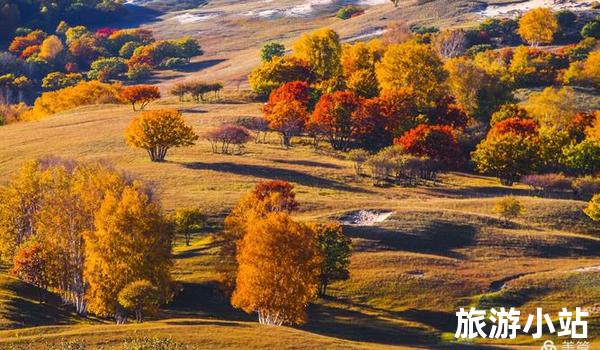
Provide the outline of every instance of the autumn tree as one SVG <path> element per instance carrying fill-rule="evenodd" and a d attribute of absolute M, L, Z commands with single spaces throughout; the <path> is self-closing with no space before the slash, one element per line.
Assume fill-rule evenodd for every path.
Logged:
<path fill-rule="evenodd" d="M 53 61 L 64 51 L 64 46 L 61 40 L 55 35 L 52 35 L 48 37 L 41 43 L 39 57 L 49 62 Z"/>
<path fill-rule="evenodd" d="M 134 183 L 119 193 L 109 192 L 103 200 L 94 220 L 94 229 L 86 232 L 85 248 L 85 277 L 89 286 L 86 293 L 90 311 L 101 316 L 114 316 L 118 324 L 125 322 L 125 312 L 119 301 L 119 294 L 131 283 L 141 280 L 148 280 L 158 291 L 158 302 L 168 301 L 170 297 L 171 242 L 172 238 L 168 224 L 161 214 L 161 208 L 154 198 L 143 190 L 139 184 Z"/>
<path fill-rule="evenodd" d="M 375 68 L 377 62 L 379 62 L 383 54 L 383 50 L 378 41 L 372 41 L 367 43 L 361 42 L 350 44 L 344 44 L 341 59 L 344 77 L 346 81 L 347 88 L 356 94 L 363 97 L 370 98 L 377 96 L 379 93 L 379 84 L 376 77 Z"/>
<path fill-rule="evenodd" d="M 486 123 L 487 123 L 491 115 L 499 106 L 512 100 L 512 92 L 508 85 L 503 82 L 497 75 L 491 75 L 473 61 L 464 57 L 458 57 L 446 61 L 445 67 L 448 72 L 448 77 L 447 84 L 449 91 L 459 104 L 463 106 L 468 115 Z"/>
<path fill-rule="evenodd" d="M 100 58 L 96 60 L 91 63 L 90 69 L 87 74 L 89 79 L 105 82 L 112 80 L 118 79 L 120 75 L 126 73 L 128 69 L 126 61 L 124 59 L 117 57 L 110 57 L 106 58 Z"/>
<path fill-rule="evenodd" d="M 339 150 L 346 150 L 350 149 L 354 129 L 356 128 L 355 115 L 361 104 L 361 100 L 353 93 L 348 91 L 338 91 L 331 94 L 326 94 L 322 96 L 316 106 L 313 114 L 311 115 L 308 128 L 312 129 L 326 137 L 334 149 Z"/>
<path fill-rule="evenodd" d="M 169 149 L 175 147 L 181 147 L 193 145 L 198 138 L 191 126 L 188 125 L 180 112 L 173 110 L 156 110 L 141 112 L 140 116 L 134 119 L 126 130 L 125 135 L 126 141 L 130 146 L 144 149 L 147 151 L 151 161 L 155 162 L 159 162 L 163 161 Z"/>
<path fill-rule="evenodd" d="M 583 175 L 593 175 L 600 171 L 600 139 L 599 139 L 589 137 L 579 143 L 574 143 L 570 145 L 563 150 L 566 165 L 570 168 L 572 172 Z"/>
<path fill-rule="evenodd" d="M 261 218 L 254 218 L 248 222 L 246 234 L 239 243 L 237 257 L 239 268 L 236 283 L 236 288 L 231 299 L 232 305 L 249 313 L 258 312 L 259 323 L 279 326 L 283 324 L 303 324 L 306 320 L 306 306 L 316 293 L 322 261 L 320 253 L 315 244 L 314 232 L 309 226 L 295 222 L 285 213 L 272 212 Z"/>
<path fill-rule="evenodd" d="M 402 147 L 409 154 L 420 157 L 428 157 L 435 162 L 438 167 L 445 168 L 455 166 L 461 162 L 462 154 L 455 131 L 452 127 L 445 125 L 430 125 L 420 124 L 417 127 L 406 132 L 401 137 L 394 140 L 394 144 Z"/>
<path fill-rule="evenodd" d="M 533 46 L 537 46 L 541 44 L 547 44 L 551 43 L 558 28 L 558 22 L 551 9 L 547 8 L 536 8 L 527 12 L 520 18 L 518 32 L 522 38 Z"/>
<path fill-rule="evenodd" d="M 249 142 L 252 138 L 249 132 L 245 127 L 233 124 L 224 124 L 211 130 L 204 134 L 205 139 L 210 142 L 213 153 L 231 154 L 238 153 L 238 154 L 242 153 L 244 145 Z"/>
<path fill-rule="evenodd" d="M 408 42 L 403 44 L 389 46 L 376 68 L 377 78 L 382 89 L 388 89 L 392 90 L 396 89 L 409 88 L 415 94 L 417 103 L 421 107 L 431 107 L 435 105 L 434 101 L 438 99 L 445 94 L 444 85 L 447 75 L 440 58 L 430 46 L 423 44 L 412 42 Z"/>
<path fill-rule="evenodd" d="M 522 177 L 536 170 L 540 162 L 540 151 L 538 142 L 536 138 L 526 135 L 511 133 L 505 133 L 486 138 L 480 143 L 472 154 L 472 159 L 475 164 L 477 170 L 482 173 L 499 177 L 501 181 L 504 185 L 511 185 Z"/>
<path fill-rule="evenodd" d="M 549 87 L 540 92 L 532 92 L 524 106 L 530 116 L 534 118 L 543 126 L 560 129 L 568 129 L 573 122 L 577 114 L 578 108 L 576 104 L 576 96 L 573 88 L 565 87 L 558 89 Z"/>
<path fill-rule="evenodd" d="M 464 54 L 467 48 L 467 37 L 465 31 L 462 29 L 455 29 L 451 30 L 446 30 L 436 35 L 433 41 L 434 46 L 438 53 L 442 57 L 449 58 L 453 58 Z"/>
<path fill-rule="evenodd" d="M 314 79 L 314 74 L 308 62 L 304 60 L 294 57 L 285 56 L 283 57 L 273 57 L 271 61 L 264 62 L 253 70 L 248 77 L 249 84 L 253 91 L 256 93 L 268 96 L 271 91 L 288 82 L 299 81 L 305 81 L 312 82 Z"/>
<path fill-rule="evenodd" d="M 535 120 L 529 119 L 513 118 L 509 118 L 501 121 L 493 125 L 489 132 L 488 137 L 492 137 L 503 134 L 510 133 L 532 137 L 536 137 L 539 133 L 539 124 Z"/>
<path fill-rule="evenodd" d="M 132 104 L 133 111 L 136 111 L 136 103 L 140 103 L 140 110 L 144 110 L 145 107 L 152 101 L 160 99 L 161 95 L 158 87 L 150 85 L 136 85 L 134 86 L 129 86 L 122 89 L 120 95 L 123 100 L 127 101 Z"/>
<path fill-rule="evenodd" d="M 190 209 L 179 209 L 174 212 L 172 219 L 175 226 L 175 230 L 176 234 L 183 236 L 185 241 L 186 246 L 190 246 L 191 237 L 192 233 L 196 233 L 200 231 L 206 224 L 206 218 L 201 209 L 197 208 Z"/>
<path fill-rule="evenodd" d="M 284 84 L 272 92 L 267 103 L 263 108 L 263 112 L 270 128 L 280 133 L 282 137 L 282 143 L 285 147 L 290 146 L 290 138 L 295 135 L 299 134 L 304 128 L 308 118 L 308 111 L 307 109 L 312 98 L 312 93 L 310 88 L 306 82 L 297 81 Z"/>
<path fill-rule="evenodd" d="M 254 217 L 263 217 L 267 214 L 273 212 L 285 212 L 290 213 L 294 211 L 298 208 L 298 203 L 295 198 L 294 187 L 289 182 L 274 180 L 261 182 L 256 185 L 253 190 L 242 197 L 225 220 L 224 225 L 224 229 L 221 235 L 223 243 L 219 252 L 220 261 L 219 268 L 220 280 L 225 290 L 229 292 L 233 291 L 237 274 L 237 264 L 236 260 L 237 244 L 245 235 L 248 222 Z"/>
<path fill-rule="evenodd" d="M 323 296 L 327 295 L 327 288 L 331 282 L 336 281 L 346 280 L 350 278 L 349 271 L 351 248 L 351 240 L 345 236 L 341 225 L 336 223 L 316 224 L 313 229 L 316 233 L 316 243 L 323 259 L 322 262 L 319 280 L 319 295 Z"/>
<path fill-rule="evenodd" d="M 341 76 L 342 72 L 341 61 L 342 48 L 340 42 L 338 34 L 333 30 L 324 28 L 301 36 L 293 45 L 294 56 L 308 63 L 314 73 L 319 81 L 334 80 Z"/>
<path fill-rule="evenodd" d="M 48 280 L 45 274 L 44 257 L 44 250 L 40 243 L 33 241 L 29 241 L 24 244 L 20 245 L 13 259 L 13 265 L 10 271 L 13 275 L 26 282 L 42 289 L 46 289 L 48 285 Z"/>
<path fill-rule="evenodd" d="M 153 314 L 157 312 L 160 305 L 161 297 L 160 292 L 149 280 L 137 280 L 126 285 L 118 294 L 118 302 L 120 306 L 129 311 L 134 313 L 136 321 L 139 323 L 143 322 L 144 314 Z"/>
<path fill-rule="evenodd" d="M 589 203 L 587 208 L 583 210 L 592 220 L 596 221 L 600 221 L 600 194 L 597 194 L 591 199 Z"/>

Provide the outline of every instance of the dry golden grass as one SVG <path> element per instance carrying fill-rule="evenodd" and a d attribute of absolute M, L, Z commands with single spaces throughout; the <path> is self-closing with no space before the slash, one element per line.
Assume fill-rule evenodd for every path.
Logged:
<path fill-rule="evenodd" d="M 291 149 L 282 149 L 275 134 L 270 135 L 268 144 L 249 144 L 244 155 L 219 155 L 211 153 L 209 144 L 202 140 L 192 147 L 170 151 L 166 163 L 150 163 L 144 151 L 126 147 L 122 133 L 135 114 L 126 106 L 92 106 L 33 122 L 8 125 L 0 129 L 0 183 L 7 181 L 24 161 L 43 155 L 56 155 L 83 160 L 109 160 L 117 167 L 157 183 L 166 209 L 201 205 L 209 216 L 212 231 L 219 229 L 223 217 L 244 192 L 262 179 L 284 179 L 295 184 L 301 209 L 297 216 L 301 220 L 326 220 L 338 218 L 349 211 L 368 208 L 394 210 L 394 214 L 388 221 L 369 227 L 351 227 L 346 230 L 354 245 L 350 280 L 333 284 L 330 297 L 316 301 L 309 309 L 310 322 L 299 329 L 259 327 L 251 317 L 231 308 L 216 286 L 214 267 L 218 243 L 209 232 L 198 236 L 191 247 L 177 245 L 174 275 L 184 288 L 175 300 L 163 309 L 157 320 L 145 324 L 120 327 L 109 325 L 90 325 L 52 326 L 0 332 L 0 339 L 5 342 L 33 340 L 39 344 L 64 338 L 81 339 L 92 344 L 115 344 L 123 339 L 144 334 L 155 336 L 172 335 L 177 339 L 209 348 L 254 347 L 283 348 L 373 348 L 391 346 L 458 348 L 455 343 L 447 343 L 455 329 L 455 312 L 458 307 L 512 305 L 527 312 L 538 306 L 555 313 L 560 307 L 599 309 L 600 290 L 597 272 L 577 272 L 578 268 L 600 265 L 600 242 L 598 226 L 581 213 L 582 201 L 530 197 L 529 190 L 523 186 L 503 187 L 493 178 L 459 173 L 443 174 L 438 183 L 411 188 L 394 187 L 378 188 L 371 186 L 369 179 L 354 176 L 350 162 L 324 148 L 317 150 L 298 139 Z M 219 124 L 243 116 L 259 115 L 260 104 L 172 104 L 163 102 L 150 108 L 180 108 L 199 134 Z M 508 194 L 519 196 L 527 210 L 524 216 L 507 226 L 491 210 L 497 198 Z M 40 308 L 32 302 L 12 311 L 28 314 Z M 596 315 L 590 322 L 590 334 L 597 338 L 599 319 Z M 66 316 L 61 322 L 107 323 L 101 320 L 81 320 Z M 521 337 L 517 343 L 538 344 L 529 337 Z M 6 297 L 4 305 L 21 296 L 15 292 Z M 8 327 L 19 326 L 9 319 Z M 39 324 L 52 324 L 41 319 Z"/>

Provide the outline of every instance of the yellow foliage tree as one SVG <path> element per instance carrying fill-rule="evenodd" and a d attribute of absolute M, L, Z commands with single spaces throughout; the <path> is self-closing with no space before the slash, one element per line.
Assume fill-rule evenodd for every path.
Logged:
<path fill-rule="evenodd" d="M 295 199 L 295 195 L 292 185 L 284 181 L 278 181 L 267 181 L 257 184 L 253 190 L 244 195 L 226 218 L 224 224 L 225 228 L 221 235 L 223 243 L 220 248 L 219 255 L 220 261 L 218 265 L 218 270 L 222 287 L 228 292 L 233 291 L 237 274 L 236 251 L 237 245 L 245 235 L 247 224 L 255 217 L 263 217 L 267 214 L 273 212 L 292 212 L 297 208 L 298 204 Z"/>
<path fill-rule="evenodd" d="M 39 57 L 49 62 L 53 61 L 64 49 L 64 46 L 61 40 L 55 35 L 51 35 L 42 42 L 40 49 Z"/>
<path fill-rule="evenodd" d="M 525 104 L 525 108 L 529 114 L 539 122 L 543 126 L 549 128 L 554 128 L 559 130 L 568 128 L 572 123 L 578 111 L 576 104 L 576 97 L 573 89 L 566 87 L 559 89 L 549 87 L 540 92 L 535 92 L 531 94 L 528 100 Z"/>
<path fill-rule="evenodd" d="M 416 97 L 418 105 L 425 108 L 434 107 L 436 102 L 445 94 L 445 88 L 444 83 L 447 77 L 447 73 L 444 69 L 442 61 L 435 51 L 428 45 L 412 42 L 405 42 L 407 43 L 393 45 L 389 46 L 384 55 L 380 63 L 377 64 L 376 71 L 378 80 L 381 88 L 387 90 L 395 90 L 403 88 L 408 88 L 412 90 Z"/>
<path fill-rule="evenodd" d="M 171 246 L 172 236 L 167 223 L 163 217 L 158 203 L 140 187 L 139 182 L 125 188 L 121 193 L 107 193 L 95 218 L 93 230 L 86 232 L 85 251 L 86 263 L 84 273 L 88 284 L 87 299 L 90 311 L 102 316 L 114 316 L 118 324 L 125 321 L 125 311 L 118 302 L 119 293 L 131 283 L 140 280 L 146 280 L 159 290 L 160 302 L 169 300 L 171 296 L 170 290 Z"/>
<path fill-rule="evenodd" d="M 40 119 L 49 115 L 75 108 L 79 106 L 101 104 L 122 103 L 119 95 L 121 86 L 102 83 L 97 81 L 82 81 L 76 85 L 58 90 L 44 93 L 36 99 L 33 109 L 23 114 L 22 119 L 27 120 L 31 120 Z"/>
<path fill-rule="evenodd" d="M 342 61 L 343 72 L 346 83 L 348 89 L 363 97 L 370 98 L 379 95 L 379 86 L 375 72 L 375 64 L 380 61 L 383 54 L 383 49 L 379 40 L 374 40 L 367 43 L 363 42 L 359 42 L 352 44 L 347 44 L 343 46 L 341 62 Z"/>
<path fill-rule="evenodd" d="M 518 32 L 522 38 L 533 46 L 537 46 L 541 44 L 548 44 L 552 42 L 555 34 L 558 29 L 558 22 L 552 10 L 548 8 L 536 8 L 527 12 L 520 18 Z"/>
<path fill-rule="evenodd" d="M 342 50 L 338 34 L 334 31 L 330 29 L 324 28 L 301 36 L 293 45 L 294 56 L 307 62 L 312 68 L 318 80 L 323 81 L 334 79 L 334 80 L 342 75 L 341 58 Z"/>
<path fill-rule="evenodd" d="M 256 218 L 248 223 L 246 235 L 239 244 L 237 258 L 239 266 L 235 290 L 231 300 L 233 306 L 240 308 L 247 312 L 258 312 L 259 323 L 272 325 L 293 324 L 303 324 L 306 320 L 305 307 L 314 296 L 317 290 L 322 258 L 316 245 L 314 232 L 310 227 L 293 221 L 287 213 L 268 213 L 264 218 Z"/>
<path fill-rule="evenodd" d="M 187 124 L 181 113 L 175 110 L 155 110 L 143 112 L 138 117 L 133 120 L 125 132 L 125 137 L 127 142 L 130 146 L 144 149 L 147 151 L 151 161 L 155 162 L 159 162 L 163 161 L 169 149 L 175 147 L 180 147 L 193 145 L 198 138 L 192 127 Z"/>

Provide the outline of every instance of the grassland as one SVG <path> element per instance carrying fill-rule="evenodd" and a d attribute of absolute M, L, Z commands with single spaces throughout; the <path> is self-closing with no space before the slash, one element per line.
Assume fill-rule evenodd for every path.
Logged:
<path fill-rule="evenodd" d="M 54 116 L 43 120 L 0 127 L 0 183 L 6 182 L 26 160 L 45 155 L 56 155 L 83 160 L 108 160 L 119 168 L 156 183 L 166 210 L 199 205 L 209 215 L 210 227 L 195 238 L 193 246 L 176 246 L 174 276 L 183 289 L 173 302 L 165 307 L 157 319 L 143 324 L 118 327 L 105 320 L 77 318 L 57 300 L 40 305 L 34 290 L 2 273 L 0 281 L 0 328 L 0 344 L 31 343 L 32 348 L 44 348 L 46 343 L 76 338 L 92 345 L 116 346 L 122 340 L 143 335 L 166 336 L 206 348 L 374 348 L 395 347 L 456 349 L 463 346 L 449 342 L 456 327 L 455 311 L 458 307 L 516 305 L 525 313 L 540 307 L 554 315 L 561 307 L 581 306 L 591 311 L 590 334 L 597 339 L 599 334 L 600 276 L 592 267 L 600 266 L 600 228 L 580 211 L 586 204 L 565 195 L 555 198 L 532 197 L 528 187 L 502 187 L 496 179 L 463 173 L 444 173 L 437 182 L 415 187 L 373 187 L 368 178 L 355 176 L 350 162 L 324 147 L 318 149 L 299 138 L 291 149 L 281 148 L 277 134 L 270 134 L 266 144 L 249 143 L 243 155 L 220 155 L 212 153 L 208 142 L 201 140 L 195 146 L 170 151 L 165 163 L 151 163 L 143 151 L 129 148 L 124 141 L 122 132 L 135 115 L 128 106 L 90 106 Z M 296 329 L 260 327 L 251 317 L 231 308 L 216 286 L 214 268 L 218 242 L 211 233 L 219 230 L 223 217 L 244 192 L 262 179 L 282 179 L 294 183 L 301 207 L 297 217 L 302 220 L 335 220 L 350 212 L 361 209 L 383 209 L 395 212 L 388 220 L 370 227 L 347 227 L 347 234 L 352 238 L 354 247 L 350 280 L 333 284 L 330 297 L 315 301 L 309 308 L 309 323 Z M 242 116 L 259 115 L 259 103 L 176 104 L 165 101 L 150 108 L 179 108 L 200 135 L 215 126 Z M 508 225 L 497 218 L 491 209 L 497 198 L 508 194 L 518 196 L 528 209 L 522 218 Z M 518 345 L 540 346 L 530 337 L 520 337 L 511 347 Z M 19 327 L 47 325 L 24 329 Z"/>

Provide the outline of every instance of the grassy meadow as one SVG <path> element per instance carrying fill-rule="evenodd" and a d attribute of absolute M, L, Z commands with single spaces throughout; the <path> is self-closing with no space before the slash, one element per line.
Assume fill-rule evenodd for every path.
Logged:
<path fill-rule="evenodd" d="M 355 176 L 352 163 L 322 145 L 317 149 L 306 139 L 294 139 L 294 147 L 283 149 L 276 134 L 268 134 L 267 143 L 249 143 L 241 155 L 212 154 L 209 143 L 202 139 L 192 147 L 170 150 L 165 163 L 151 163 L 144 151 L 127 147 L 122 132 L 136 114 L 127 106 L 87 106 L 38 121 L 12 124 L 0 128 L 0 182 L 6 183 L 25 161 L 49 154 L 81 160 L 103 160 L 156 184 L 166 211 L 198 205 L 207 213 L 210 225 L 187 248 L 180 239 L 175 250 L 174 276 L 182 289 L 173 302 L 165 306 L 156 320 L 119 327 L 104 319 L 80 318 L 49 295 L 47 303 L 39 303 L 39 292 L 3 273 L 0 277 L 0 347 L 15 344 L 41 350 L 50 343 L 76 339 L 92 346 L 117 347 L 122 340 L 144 336 L 165 337 L 204 348 L 318 348 L 363 349 L 394 348 L 469 348 L 473 346 L 451 342 L 456 328 L 456 312 L 459 307 L 514 305 L 526 314 L 540 307 L 554 315 L 563 307 L 583 307 L 593 311 L 589 331 L 592 339 L 600 335 L 599 300 L 600 275 L 593 267 L 600 267 L 600 228 L 580 211 L 587 204 L 564 195 L 559 198 L 535 198 L 526 186 L 502 187 L 497 179 L 462 173 L 443 173 L 437 182 L 415 187 L 373 187 L 370 178 Z M 297 219 L 315 221 L 336 220 L 355 210 L 370 209 L 393 211 L 389 219 L 371 226 L 352 226 L 345 229 L 353 244 L 350 280 L 332 284 L 329 297 L 317 300 L 309 307 L 309 323 L 297 328 L 259 326 L 252 317 L 232 308 L 216 286 L 215 257 L 219 243 L 213 235 L 222 226 L 222 220 L 241 195 L 263 179 L 280 179 L 294 183 L 300 208 Z M 198 104 L 163 101 L 148 108 L 179 108 L 198 134 L 239 117 L 260 115 L 260 103 L 235 102 Z M 493 213 L 494 201 L 508 194 L 518 196 L 527 209 L 523 217 L 507 224 Z M 535 347 L 539 342 L 527 335 L 509 344 L 478 344 L 474 348 Z"/>

